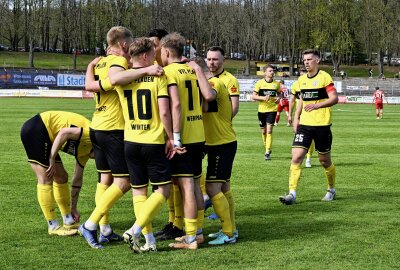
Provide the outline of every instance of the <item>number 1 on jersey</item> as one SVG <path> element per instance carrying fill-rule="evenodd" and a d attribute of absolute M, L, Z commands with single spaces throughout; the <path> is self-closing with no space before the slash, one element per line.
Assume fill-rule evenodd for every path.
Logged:
<path fill-rule="evenodd" d="M 194 109 L 194 103 L 193 98 L 194 100 L 193 93 L 192 81 L 186 79 L 185 84 L 186 89 L 188 89 L 188 105 L 189 111 L 193 111 Z M 200 101 L 200 107 L 202 102 L 202 97 L 198 81 L 196 79 L 196 85 L 198 89 L 199 93 Z"/>

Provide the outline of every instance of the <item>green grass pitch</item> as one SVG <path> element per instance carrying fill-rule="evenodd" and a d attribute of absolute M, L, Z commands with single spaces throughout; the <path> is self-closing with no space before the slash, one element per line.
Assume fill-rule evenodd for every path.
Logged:
<path fill-rule="evenodd" d="M 286 116 L 281 116 L 281 125 L 274 128 L 272 161 L 263 161 L 263 148 L 258 124 L 256 103 L 241 103 L 240 111 L 234 122 L 239 144 L 232 177 L 232 182 L 236 205 L 237 222 L 240 238 L 237 244 L 219 247 L 203 246 L 196 251 L 183 251 L 169 250 L 167 242 L 158 242 L 159 253 L 150 254 L 132 254 L 126 244 L 107 245 L 103 251 L 91 249 L 80 236 L 65 238 L 47 235 L 47 226 L 36 199 L 36 179 L 29 165 L 20 140 L 19 132 L 24 121 L 40 112 L 48 110 L 64 110 L 80 113 L 90 119 L 94 105 L 93 100 L 63 99 L 1 98 L 0 103 L 0 210 L 0 269 L 393 269 L 398 267 L 400 230 L 399 212 L 400 198 L 399 179 L 400 171 L 400 106 L 385 104 L 383 120 L 375 120 L 373 105 L 336 105 L 333 109 L 333 160 L 337 167 L 337 200 L 328 203 L 320 201 L 325 193 L 326 179 L 314 153 L 312 168 L 303 170 L 296 205 L 288 206 L 279 204 L 278 197 L 287 191 L 291 143 L 293 135 L 292 129 L 284 126 Z M 94 206 L 94 196 L 97 178 L 93 161 L 89 161 L 85 171 L 84 182 L 79 201 L 79 208 L 83 220 L 87 219 Z M 126 194 L 111 211 L 111 220 L 114 230 L 120 234 L 134 222 L 131 194 Z M 156 231 L 166 223 L 167 210 L 165 206 L 153 224 Z M 205 220 L 205 234 L 219 230 L 219 221 Z M 62 154 L 67 170 L 72 174 L 74 158 Z"/>

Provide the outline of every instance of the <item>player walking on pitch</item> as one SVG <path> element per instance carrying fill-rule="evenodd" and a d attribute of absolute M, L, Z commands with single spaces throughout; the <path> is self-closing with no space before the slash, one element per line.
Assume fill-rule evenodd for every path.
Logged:
<path fill-rule="evenodd" d="M 273 138 L 272 137 L 273 128 L 277 114 L 278 104 L 280 100 L 279 96 L 281 91 L 279 82 L 278 82 L 273 79 L 275 74 L 273 66 L 267 65 L 263 67 L 264 74 L 264 78 L 258 81 L 255 85 L 252 97 L 253 100 L 259 101 L 258 110 L 258 114 L 259 124 L 261 128 L 262 137 L 265 149 L 264 160 L 270 160 L 272 145 Z"/>
<path fill-rule="evenodd" d="M 332 141 L 331 124 L 331 106 L 337 104 L 338 98 L 331 76 L 317 67 L 320 60 L 318 51 L 313 49 L 303 51 L 303 61 L 308 73 L 299 77 L 300 94 L 300 99 L 298 104 L 293 122 L 293 127 L 295 134 L 292 146 L 292 157 L 289 175 L 289 194 L 281 196 L 278 199 L 284 204 L 290 205 L 296 203 L 297 187 L 301 174 L 301 164 L 313 139 L 315 142 L 315 147 L 319 154 L 319 160 L 324 169 L 328 184 L 328 190 L 322 201 L 331 201 L 335 198 L 336 194 L 335 184 L 336 172 L 335 166 L 332 162 L 330 153 Z"/>
<path fill-rule="evenodd" d="M 384 92 L 378 87 L 375 87 L 375 90 L 373 96 L 373 103 L 375 103 L 376 115 L 376 119 L 382 119 L 383 117 L 383 101 L 385 98 Z M 387 99 L 386 102 L 388 103 Z"/>

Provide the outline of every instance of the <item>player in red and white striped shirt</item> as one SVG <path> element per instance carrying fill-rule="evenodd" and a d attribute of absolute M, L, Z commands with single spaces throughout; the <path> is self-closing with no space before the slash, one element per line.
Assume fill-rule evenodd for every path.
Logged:
<path fill-rule="evenodd" d="M 284 81 L 282 79 L 280 82 L 281 93 L 280 98 L 281 98 L 278 104 L 277 114 L 276 117 L 275 122 L 275 126 L 277 126 L 280 119 L 280 113 L 284 110 L 286 114 L 287 120 L 288 118 L 287 126 L 290 126 L 289 109 L 289 102 L 290 90 L 284 85 Z"/>
<path fill-rule="evenodd" d="M 383 101 L 385 98 L 384 92 L 377 87 L 375 87 L 375 90 L 373 96 L 373 103 L 375 103 L 376 113 L 376 119 L 382 119 L 383 117 Z M 386 101 L 388 104 L 387 100 Z"/>

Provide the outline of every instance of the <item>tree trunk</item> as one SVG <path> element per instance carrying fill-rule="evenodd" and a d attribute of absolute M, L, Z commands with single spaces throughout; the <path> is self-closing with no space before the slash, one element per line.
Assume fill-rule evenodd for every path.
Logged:
<path fill-rule="evenodd" d="M 76 70 L 77 62 L 77 50 L 76 48 L 72 49 L 74 50 L 73 53 L 73 70 Z"/>
<path fill-rule="evenodd" d="M 29 62 L 28 64 L 29 68 L 34 68 L 34 43 L 32 38 L 31 38 L 29 46 Z"/>
<path fill-rule="evenodd" d="M 378 57 L 378 77 L 381 77 L 383 74 L 384 61 L 383 57 L 384 59 L 384 54 L 382 49 L 379 49 L 377 57 Z"/>

